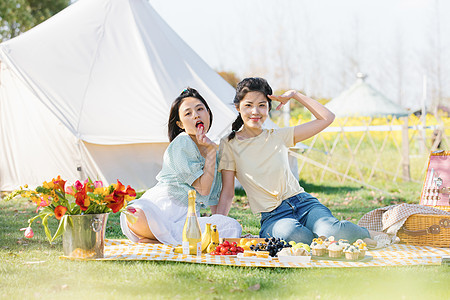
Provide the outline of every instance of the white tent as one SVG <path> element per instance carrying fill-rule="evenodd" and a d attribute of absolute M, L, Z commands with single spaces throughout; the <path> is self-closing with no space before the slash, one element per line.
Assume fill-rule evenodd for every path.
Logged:
<path fill-rule="evenodd" d="M 110 183 L 117 179 L 138 189 L 146 188 L 155 184 L 155 176 L 161 167 L 162 155 L 168 143 L 166 124 L 171 103 L 187 85 L 198 89 L 208 102 L 214 114 L 213 124 L 209 136 L 216 141 L 226 133 L 235 117 L 234 109 L 230 104 L 234 95 L 234 89 L 215 72 L 186 44 L 174 32 L 145 0 L 80 0 L 53 17 L 25 33 L 0 45 L 0 190 L 11 190 L 26 183 L 32 186 L 60 175 L 71 182 L 88 176 Z"/>
<path fill-rule="evenodd" d="M 156 182 L 155 177 L 161 167 L 163 153 L 168 144 L 167 131 L 167 121 L 171 102 L 188 86 L 196 88 L 207 100 L 215 117 L 208 137 L 217 141 L 229 130 L 237 112 L 231 104 L 235 90 L 214 71 L 164 22 L 146 0 L 80 0 L 53 17 L 25 33 L 0 45 L 0 191 L 12 190 L 23 184 L 34 186 L 59 175 L 71 182 L 89 177 L 113 184 L 117 179 L 138 189 L 143 189 L 153 186 Z M 268 120 L 267 128 L 277 126 Z"/>
<path fill-rule="evenodd" d="M 338 117 L 362 116 L 377 117 L 393 116 L 398 117 L 408 116 L 408 112 L 401 106 L 386 97 L 369 84 L 365 82 L 366 75 L 358 72 L 356 82 L 347 90 L 346 90 L 326 104 L 325 106 L 333 112 Z"/>

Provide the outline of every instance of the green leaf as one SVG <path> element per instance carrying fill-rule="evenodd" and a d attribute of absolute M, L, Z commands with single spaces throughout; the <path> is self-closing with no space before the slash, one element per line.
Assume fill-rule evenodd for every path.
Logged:
<path fill-rule="evenodd" d="M 41 217 L 41 220 L 43 218 L 43 214 L 39 214 L 37 215 L 32 218 L 28 220 L 28 222 L 31 226 L 31 224 L 36 218 Z"/>
<path fill-rule="evenodd" d="M 77 215 L 81 214 L 81 210 L 79 206 L 75 206 L 72 211 L 72 215 Z"/>
<path fill-rule="evenodd" d="M 68 215 L 64 215 L 61 219 L 58 226 L 57 230 L 54 235 L 50 242 L 52 242 L 57 238 L 64 233 L 66 226 L 67 219 Z"/>
<path fill-rule="evenodd" d="M 42 223 L 44 227 L 47 238 L 50 243 L 52 242 L 52 238 L 51 233 L 48 227 L 48 217 L 52 215 L 52 214 L 48 213 L 50 214 L 46 214 L 42 219 Z"/>
<path fill-rule="evenodd" d="M 49 214 L 53 214 L 54 213 L 54 209 L 50 206 L 47 206 L 43 208 L 42 209 L 41 213 Z"/>

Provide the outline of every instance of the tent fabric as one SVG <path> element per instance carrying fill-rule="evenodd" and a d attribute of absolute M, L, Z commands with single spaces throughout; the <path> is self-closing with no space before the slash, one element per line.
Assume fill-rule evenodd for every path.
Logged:
<path fill-rule="evenodd" d="M 236 115 L 232 101 L 235 90 L 213 70 L 174 32 L 145 0 L 79 0 L 51 18 L 23 34 L 0 45 L 0 191 L 10 191 L 26 184 L 33 187 L 60 175 L 70 183 L 87 178 L 102 180 L 106 184 L 114 183 L 118 179 L 138 190 L 143 190 L 156 184 L 155 177 L 161 168 L 163 153 L 168 144 L 167 123 L 171 102 L 188 86 L 196 88 L 208 102 L 215 118 L 208 136 L 216 142 L 229 131 Z M 267 127 L 277 127 L 269 119 Z"/>
<path fill-rule="evenodd" d="M 25 183 L 34 186 L 59 175 L 71 182 L 89 177 L 111 183 L 118 179 L 138 189 L 145 189 L 156 184 L 155 177 L 161 167 L 163 153 L 168 143 L 167 126 L 170 105 L 187 85 L 196 88 L 208 102 L 214 115 L 213 125 L 209 133 L 210 138 L 217 141 L 228 131 L 236 115 L 231 102 L 234 96 L 234 89 L 213 70 L 171 29 L 145 0 L 79 0 L 53 17 L 25 33 L 0 45 L 0 190 L 12 190 Z"/>
<path fill-rule="evenodd" d="M 232 101 L 234 94 L 233 89 L 195 54 L 158 15 L 147 1 L 141 0 L 85 0 L 78 1 L 50 19 L 18 37 L 3 43 L 0 48 L 0 59 L 6 62 L 32 89 L 44 105 L 78 138 L 87 142 L 106 145 L 131 143 L 168 142 L 165 126 L 171 102 L 187 86 L 195 87 L 211 104 L 213 111 L 221 111 L 216 114 L 210 134 L 213 139 L 224 133 L 221 124 L 228 123 L 234 118 L 234 114 L 223 101 Z"/>
<path fill-rule="evenodd" d="M 408 112 L 404 108 L 390 100 L 364 81 L 363 79 L 358 79 L 356 83 L 337 97 L 328 102 L 325 106 L 333 112 L 338 117 L 364 116 L 373 117 L 378 117 L 393 116 L 398 117 L 407 116 Z"/>

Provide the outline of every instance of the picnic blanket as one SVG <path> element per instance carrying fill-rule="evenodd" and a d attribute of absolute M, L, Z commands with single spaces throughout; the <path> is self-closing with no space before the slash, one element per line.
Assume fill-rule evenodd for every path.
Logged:
<path fill-rule="evenodd" d="M 171 261 L 191 263 L 223 265 L 235 266 L 258 267 L 308 268 L 331 267 L 360 267 L 399 266 L 422 265 L 440 265 L 443 256 L 450 256 L 450 248 L 437 248 L 425 246 L 415 246 L 400 244 L 393 245 L 380 250 L 367 251 L 366 256 L 374 257 L 370 261 L 366 262 L 333 261 L 331 260 L 312 260 L 308 263 L 286 262 L 280 262 L 276 259 L 269 262 L 261 261 L 247 261 L 234 257 L 206 255 L 198 256 L 178 254 L 173 252 L 173 248 L 162 244 L 151 244 L 135 243 L 128 240 L 119 240 L 107 239 L 105 247 L 104 258 L 94 260 L 138 260 L 161 261 Z M 72 259 L 68 257 L 61 258 Z"/>

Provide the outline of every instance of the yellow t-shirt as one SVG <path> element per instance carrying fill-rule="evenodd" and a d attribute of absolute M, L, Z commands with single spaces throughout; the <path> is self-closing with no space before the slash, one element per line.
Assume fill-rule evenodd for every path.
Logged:
<path fill-rule="evenodd" d="M 294 127 L 264 130 L 261 134 L 255 137 L 243 140 L 240 140 L 236 137 L 229 141 L 227 136 L 221 140 L 219 153 L 220 157 L 220 161 L 218 170 L 228 170 L 236 172 L 236 176 L 246 192 L 251 209 L 253 213 L 268 212 L 278 207 L 282 201 L 304 191 L 290 170 L 288 159 L 288 147 L 294 146 Z"/>

